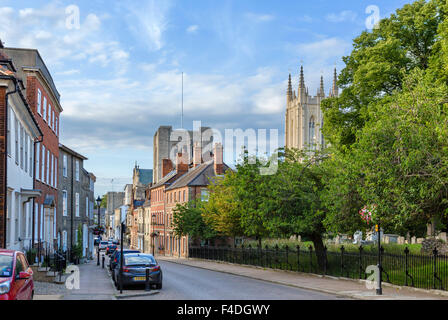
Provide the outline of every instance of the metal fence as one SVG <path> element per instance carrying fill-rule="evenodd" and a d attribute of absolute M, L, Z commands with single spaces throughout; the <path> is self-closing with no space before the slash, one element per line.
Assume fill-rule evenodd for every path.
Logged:
<path fill-rule="evenodd" d="M 330 251 L 325 248 L 319 263 L 316 254 L 312 246 L 306 247 L 297 246 L 293 247 L 254 247 L 250 246 L 220 247 L 194 246 L 189 248 L 189 257 L 209 260 L 224 261 L 237 264 L 250 265 L 276 269 L 358 279 L 366 279 L 370 275 L 365 272 L 368 266 L 378 264 L 378 253 L 369 252 L 360 246 L 357 251 L 347 250 L 342 246 L 336 251 Z M 437 249 L 430 254 L 411 254 L 407 247 L 401 252 L 385 252 L 384 248 L 381 248 L 382 274 L 383 281 L 397 285 L 428 289 L 448 290 L 448 256 L 439 255 Z"/>

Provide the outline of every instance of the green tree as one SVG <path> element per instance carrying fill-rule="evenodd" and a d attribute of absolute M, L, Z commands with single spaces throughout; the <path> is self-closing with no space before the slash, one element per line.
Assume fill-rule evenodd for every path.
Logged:
<path fill-rule="evenodd" d="M 236 237 L 245 235 L 241 223 L 241 203 L 238 201 L 234 183 L 236 179 L 236 173 L 229 171 L 221 178 L 216 178 L 208 187 L 209 196 L 208 197 L 208 201 L 204 202 L 201 208 L 203 217 L 206 223 L 216 231 L 218 235 L 223 236 Z"/>
<path fill-rule="evenodd" d="M 202 211 L 203 203 L 199 200 L 194 200 L 184 204 L 177 204 L 173 211 L 173 227 L 174 231 L 177 236 L 188 236 L 195 240 L 209 240 L 214 238 L 218 235 L 213 229 L 206 224 L 202 215 Z"/>
<path fill-rule="evenodd" d="M 283 157 L 281 157 L 277 174 L 270 177 L 270 193 L 266 195 L 264 203 L 269 213 L 266 217 L 269 232 L 272 236 L 283 237 L 295 234 L 309 239 L 313 242 L 320 268 L 325 264 L 323 252 L 324 252 L 323 235 L 326 231 L 325 227 L 323 223 L 326 215 L 326 209 L 323 205 L 321 199 L 321 194 L 324 188 L 323 178 L 326 174 L 326 167 L 323 165 L 328 155 L 322 152 L 301 151 L 292 149 L 287 149 Z"/>
<path fill-rule="evenodd" d="M 388 18 L 381 20 L 378 28 L 364 32 L 353 41 L 353 50 L 350 55 L 343 58 L 346 67 L 342 70 L 337 83 L 343 90 L 339 97 L 324 100 L 322 104 L 325 119 L 324 132 L 328 141 L 343 152 L 356 141 L 356 134 L 359 129 L 363 128 L 370 115 L 367 111 L 368 105 L 384 98 L 402 87 L 404 76 L 417 67 L 424 70 L 429 69 L 434 56 L 439 54 L 441 44 L 438 46 L 439 34 L 447 31 L 440 27 L 446 16 L 443 5 L 444 1 L 436 0 L 427 1 L 419 0 L 400 8 Z"/>
<path fill-rule="evenodd" d="M 330 210 L 328 222 L 338 220 L 341 214 L 345 217 L 355 215 L 355 211 L 361 209 L 360 204 L 378 206 L 374 220 L 379 221 L 388 230 L 401 233 L 409 231 L 415 234 L 423 234 L 426 223 L 435 218 L 440 218 L 446 213 L 448 206 L 448 105 L 448 87 L 443 84 L 439 85 L 434 83 L 430 75 L 425 75 L 424 71 L 417 69 L 408 76 L 404 76 L 403 89 L 368 107 L 369 119 L 362 130 L 357 133 L 357 141 L 346 155 L 335 154 L 340 158 L 339 163 L 345 166 L 342 177 L 335 174 L 328 182 L 330 192 L 338 188 L 343 195 L 339 195 L 341 199 L 349 199 L 349 191 L 353 191 L 357 199 L 343 212 L 343 205 L 335 199 L 337 195 L 333 195 L 333 201 L 326 201 L 328 208 L 335 204 L 335 210 Z M 350 178 L 344 181 L 346 176 Z"/>

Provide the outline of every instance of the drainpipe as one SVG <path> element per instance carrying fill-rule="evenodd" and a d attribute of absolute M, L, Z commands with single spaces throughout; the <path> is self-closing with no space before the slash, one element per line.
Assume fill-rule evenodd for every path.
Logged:
<path fill-rule="evenodd" d="M 33 160 L 33 189 L 37 188 L 36 187 L 36 144 L 39 143 L 43 142 L 43 135 L 41 135 L 39 139 L 33 141 L 33 155 L 34 153 Z M 34 243 L 35 238 L 37 238 L 35 234 L 35 222 L 36 224 L 35 218 L 36 214 L 35 209 L 35 205 L 36 199 L 33 199 L 32 214 L 32 239 L 31 244 L 32 242 L 32 248 L 34 248 L 35 242 Z"/>
<path fill-rule="evenodd" d="M 71 165 L 72 169 L 71 180 L 71 204 L 70 223 L 70 231 L 71 229 L 70 236 L 70 252 L 72 256 L 73 248 L 73 230 L 74 218 L 73 214 L 74 206 L 73 208 L 74 200 L 74 185 L 73 181 L 74 177 L 74 158 L 72 154 L 71 157 Z"/>

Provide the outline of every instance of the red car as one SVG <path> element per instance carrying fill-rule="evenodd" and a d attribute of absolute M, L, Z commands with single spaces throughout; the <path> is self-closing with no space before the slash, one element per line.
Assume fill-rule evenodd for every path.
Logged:
<path fill-rule="evenodd" d="M 20 251 L 0 249 L 0 300 L 32 300 L 34 293 L 33 272 L 29 265 L 25 255 Z"/>

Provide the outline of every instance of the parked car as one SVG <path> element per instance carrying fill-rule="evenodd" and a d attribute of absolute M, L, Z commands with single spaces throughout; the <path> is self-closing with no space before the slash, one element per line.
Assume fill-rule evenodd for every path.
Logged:
<path fill-rule="evenodd" d="M 123 275 L 122 279 L 123 283 L 123 287 L 130 285 L 141 285 L 146 283 L 146 269 L 149 268 L 150 272 L 149 274 L 151 287 L 155 285 L 156 289 L 162 289 L 163 274 L 160 266 L 157 262 L 155 258 L 150 254 L 136 253 L 124 253 L 123 268 Z M 120 282 L 120 268 L 115 268 L 114 271 L 115 276 L 114 278 L 114 282 L 117 288 L 119 288 Z"/>
<path fill-rule="evenodd" d="M 106 250 L 107 245 L 109 245 L 109 242 L 107 241 L 101 241 L 99 244 L 99 251 L 104 250 Z"/>
<path fill-rule="evenodd" d="M 114 280 L 114 274 L 113 272 L 116 267 L 119 266 L 120 260 L 121 251 L 120 248 L 117 247 L 117 248 L 113 254 L 111 256 L 109 262 L 109 269 L 110 269 L 112 273 L 112 277 Z M 123 253 L 125 254 L 130 253 L 140 253 L 140 251 L 139 250 L 127 249 L 123 249 Z"/>
<path fill-rule="evenodd" d="M 106 254 L 109 255 L 113 254 L 117 248 L 117 245 L 113 244 L 109 244 L 106 248 Z"/>
<path fill-rule="evenodd" d="M 19 251 L 0 249 L 0 300 L 32 300 L 34 295 L 34 290 L 33 273 L 24 254 Z"/>

